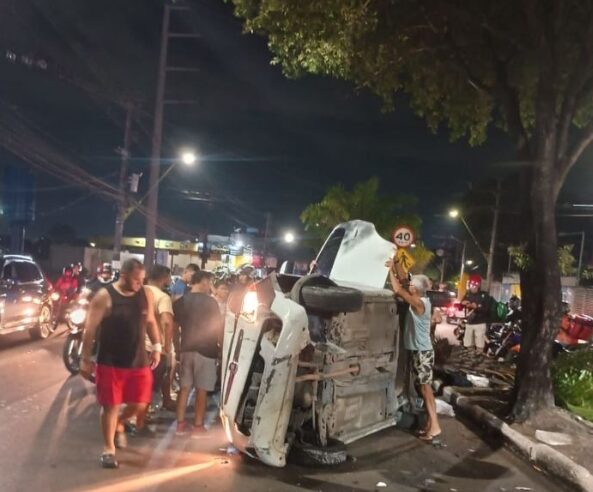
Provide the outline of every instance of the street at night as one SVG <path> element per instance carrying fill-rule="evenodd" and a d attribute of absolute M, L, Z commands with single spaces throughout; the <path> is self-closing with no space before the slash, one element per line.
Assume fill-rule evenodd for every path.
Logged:
<path fill-rule="evenodd" d="M 2 0 L 0 10 L 0 492 L 289 491 L 593 492 L 593 1 L 574 0 L 100 0 Z"/>
<path fill-rule="evenodd" d="M 395 429 L 389 429 L 348 446 L 349 462 L 334 468 L 303 468 L 290 463 L 285 469 L 274 469 L 245 457 L 224 453 L 227 443 L 219 423 L 215 424 L 211 439 L 196 440 L 175 437 L 173 415 L 158 426 L 158 439 L 129 439 L 129 447 L 120 454 L 120 470 L 111 472 L 98 468 L 97 458 L 100 448 L 99 415 L 93 385 L 78 377 L 70 377 L 62 364 L 61 353 L 65 333 L 61 331 L 46 341 L 32 342 L 24 335 L 11 335 L 0 340 L 0 416 L 2 479 L 0 491 L 102 491 L 115 490 L 124 492 L 212 490 L 219 491 L 313 491 L 334 492 L 387 490 L 400 491 L 490 491 L 513 490 L 554 491 L 565 490 L 497 443 L 486 444 L 465 424 L 448 417 L 444 421 L 443 448 L 421 443 L 411 434 Z M 385 489 L 377 486 L 382 482 L 386 484 Z"/>

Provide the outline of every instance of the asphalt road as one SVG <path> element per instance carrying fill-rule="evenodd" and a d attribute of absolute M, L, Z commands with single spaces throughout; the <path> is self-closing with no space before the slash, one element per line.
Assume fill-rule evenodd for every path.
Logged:
<path fill-rule="evenodd" d="M 290 464 L 284 469 L 272 469 L 245 457 L 227 455 L 224 451 L 226 445 L 223 433 L 218 425 L 213 428 L 210 439 L 196 440 L 175 437 L 172 416 L 158 426 L 158 439 L 130 439 L 130 447 L 119 454 L 121 466 L 119 470 L 102 470 L 98 464 L 98 456 L 101 449 L 97 407 L 95 403 L 93 386 L 78 377 L 69 377 L 61 361 L 61 351 L 64 338 L 63 333 L 46 341 L 30 342 L 26 334 L 9 335 L 0 339 L 0 491 L 115 491 L 119 492 L 200 490 L 256 492 L 271 491 L 414 491 L 465 491 L 498 492 L 523 490 L 554 491 L 564 490 L 495 442 L 483 442 L 472 429 L 452 418 L 442 417 L 444 447 L 438 448 L 422 443 L 409 433 L 396 429 L 387 430 L 350 445 L 351 461 L 336 468 L 305 468 Z"/>

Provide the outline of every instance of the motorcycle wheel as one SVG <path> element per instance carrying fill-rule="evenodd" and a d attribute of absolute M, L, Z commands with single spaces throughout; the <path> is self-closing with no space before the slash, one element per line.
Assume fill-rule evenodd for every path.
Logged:
<path fill-rule="evenodd" d="M 63 350 L 63 359 L 66 369 L 73 375 L 77 375 L 80 370 L 80 359 L 82 351 L 82 340 L 80 334 L 69 334 L 65 342 Z"/>

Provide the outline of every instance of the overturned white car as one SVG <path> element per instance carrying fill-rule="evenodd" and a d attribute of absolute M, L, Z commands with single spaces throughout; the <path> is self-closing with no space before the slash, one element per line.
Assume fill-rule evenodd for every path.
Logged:
<path fill-rule="evenodd" d="M 393 292 L 383 289 L 388 272 L 384 261 L 393 255 L 396 246 L 378 236 L 373 225 L 362 221 L 351 221 L 336 227 L 325 243 L 316 260 L 316 274 L 301 277 L 273 275 L 256 284 L 244 297 L 240 312 L 227 314 L 224 333 L 221 396 L 221 417 L 229 440 L 241 451 L 271 466 L 284 467 L 290 450 L 315 463 L 338 463 L 347 459 L 344 445 L 397 423 L 408 403 L 405 352 L 400 344 L 400 326 Z"/>

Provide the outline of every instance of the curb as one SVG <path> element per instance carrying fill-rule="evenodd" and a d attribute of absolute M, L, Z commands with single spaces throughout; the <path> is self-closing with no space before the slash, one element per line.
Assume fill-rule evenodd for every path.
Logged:
<path fill-rule="evenodd" d="M 550 446 L 542 443 L 535 442 L 512 428 L 496 416 L 479 406 L 479 400 L 483 399 L 484 394 L 472 396 L 467 396 L 462 393 L 465 388 L 447 387 L 443 391 L 443 399 L 452 405 L 463 414 L 469 417 L 476 423 L 499 435 L 525 459 L 571 486 L 571 490 L 586 492 L 593 492 L 593 474 L 585 468 Z"/>

